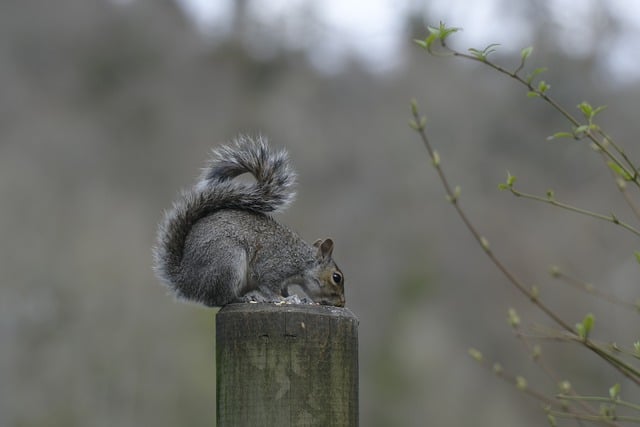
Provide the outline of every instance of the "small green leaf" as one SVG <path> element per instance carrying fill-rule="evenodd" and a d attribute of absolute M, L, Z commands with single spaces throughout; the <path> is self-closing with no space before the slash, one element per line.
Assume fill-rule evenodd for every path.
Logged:
<path fill-rule="evenodd" d="M 609 168 L 626 181 L 631 181 L 632 179 L 631 175 L 629 173 L 616 163 L 612 161 L 610 161 L 606 164 L 610 167 Z"/>
<path fill-rule="evenodd" d="M 494 373 L 499 374 L 501 374 L 503 370 L 502 366 L 498 363 L 494 363 L 493 368 Z"/>
<path fill-rule="evenodd" d="M 471 54 L 477 58 L 482 59 L 484 59 L 482 52 L 478 50 L 473 48 L 469 48 L 468 50 Z"/>
<path fill-rule="evenodd" d="M 532 45 L 521 50 L 521 58 L 523 61 L 527 59 L 531 54 L 533 50 L 533 49 Z"/>
<path fill-rule="evenodd" d="M 436 34 L 432 33 L 425 39 L 426 48 L 430 53 L 432 52 L 431 47 L 434 41 L 438 39 L 438 37 Z"/>
<path fill-rule="evenodd" d="M 592 117 L 593 113 L 593 109 L 591 105 L 587 102 L 583 102 L 579 104 L 577 106 L 581 111 L 585 117 L 585 118 L 589 119 Z"/>
<path fill-rule="evenodd" d="M 442 28 L 443 24 L 443 22 L 440 22 L 439 27 L 427 26 L 428 32 L 429 30 L 430 34 L 437 36 L 435 37 L 440 37 L 440 33 L 441 33 L 440 29 Z"/>
<path fill-rule="evenodd" d="M 501 190 L 505 190 L 509 189 L 509 186 L 508 185 L 504 183 L 500 183 L 499 185 L 498 183 L 498 189 Z"/>
<path fill-rule="evenodd" d="M 534 97 L 538 97 L 540 96 L 537 92 L 533 91 L 529 91 L 527 94 L 527 97 L 533 98 Z"/>
<path fill-rule="evenodd" d="M 584 116 L 590 123 L 597 114 L 607 108 L 605 105 L 594 108 L 587 102 L 582 102 L 577 106 L 583 114 Z"/>
<path fill-rule="evenodd" d="M 550 275 L 554 278 L 558 278 L 561 274 L 561 270 L 558 266 L 552 265 L 551 267 L 550 265 L 549 271 Z"/>
<path fill-rule="evenodd" d="M 587 339 L 594 325 L 595 319 L 592 313 L 588 313 L 585 317 L 581 323 L 576 324 L 576 329 L 578 332 L 578 334 L 583 340 Z"/>
<path fill-rule="evenodd" d="M 425 49 L 427 49 L 427 42 L 425 38 L 425 40 L 415 39 L 414 38 L 414 43 L 415 43 L 421 47 Z"/>
<path fill-rule="evenodd" d="M 594 315 L 590 313 L 585 316 L 583 323 L 586 332 L 588 333 L 592 330 L 595 320 Z"/>
<path fill-rule="evenodd" d="M 551 201 L 553 201 L 555 198 L 555 194 L 553 190 L 552 189 L 548 189 L 546 193 L 547 199 Z"/>
<path fill-rule="evenodd" d="M 593 117 L 597 114 L 606 109 L 608 107 L 605 105 L 601 105 L 603 106 L 599 106 L 592 111 L 592 117 Z"/>
<path fill-rule="evenodd" d="M 507 171 L 507 180 L 506 184 L 510 187 L 514 187 L 513 186 L 516 181 L 516 176 L 512 175 Z"/>
<path fill-rule="evenodd" d="M 442 41 L 443 41 L 452 34 L 462 30 L 462 28 L 458 27 L 451 27 L 447 28 L 445 24 L 442 21 L 440 24 L 440 37 Z"/>
<path fill-rule="evenodd" d="M 640 264 L 640 251 L 635 251 L 634 254 L 637 262 Z"/>
<path fill-rule="evenodd" d="M 543 80 L 544 81 L 540 81 L 538 85 L 538 92 L 543 93 L 545 93 L 551 86 L 548 84 Z"/>
<path fill-rule="evenodd" d="M 500 45 L 495 43 L 489 45 L 482 50 L 475 49 L 473 48 L 469 48 L 468 50 L 472 55 L 480 60 L 485 61 L 490 54 L 496 51 L 495 47 L 499 46 Z"/>
<path fill-rule="evenodd" d="M 548 137 L 547 136 L 547 140 L 550 140 L 562 138 L 575 138 L 574 134 L 569 132 L 557 132 L 552 135 Z"/>
<path fill-rule="evenodd" d="M 614 400 L 618 399 L 620 394 L 620 391 L 621 387 L 619 383 L 615 383 L 609 390 L 609 394 L 611 399 Z"/>
<path fill-rule="evenodd" d="M 640 341 L 637 341 L 633 343 L 634 351 L 633 355 L 637 358 L 640 358 Z"/>
<path fill-rule="evenodd" d="M 432 26 L 428 26 L 428 31 L 436 38 L 443 42 L 452 34 L 463 29 L 456 27 L 452 27 L 448 28 L 442 21 L 439 24 L 438 28 Z M 428 39 L 427 42 L 428 44 Z"/>

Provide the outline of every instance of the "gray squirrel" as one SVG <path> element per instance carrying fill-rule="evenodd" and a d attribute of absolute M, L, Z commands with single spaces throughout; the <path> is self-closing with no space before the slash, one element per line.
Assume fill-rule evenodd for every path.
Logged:
<path fill-rule="evenodd" d="M 345 303 L 344 290 L 344 276 L 332 258 L 334 244 L 331 239 L 318 240 L 312 245 L 305 242 L 293 231 L 274 220 L 269 213 L 284 209 L 291 203 L 295 194 L 292 188 L 296 176 L 289 163 L 287 151 L 274 151 L 263 136 L 254 139 L 242 136 L 231 145 L 223 146 L 213 151 L 213 157 L 204 169 L 200 179 L 192 189 L 182 193 L 166 213 L 158 229 L 157 245 L 154 249 L 154 270 L 158 278 L 172 290 L 178 298 L 201 303 L 207 306 L 221 306 L 236 302 L 277 302 L 289 297 L 289 288 L 297 284 L 314 303 L 343 307 Z M 256 182 L 248 183 L 233 179 L 245 173 L 252 174 Z"/>

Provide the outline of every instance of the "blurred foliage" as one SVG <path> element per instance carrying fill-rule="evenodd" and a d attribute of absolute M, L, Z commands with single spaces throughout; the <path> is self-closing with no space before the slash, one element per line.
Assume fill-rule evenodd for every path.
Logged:
<path fill-rule="evenodd" d="M 0 197 L 2 201 L 0 263 L 3 280 L 0 295 L 0 426 L 112 425 L 211 425 L 215 416 L 214 311 L 174 302 L 153 277 L 150 266 L 156 223 L 179 189 L 192 184 L 210 148 L 242 132 L 261 132 L 289 150 L 300 177 L 299 198 L 282 218 L 309 240 L 328 235 L 336 238 L 335 256 L 346 276 L 347 304 L 360 317 L 361 409 L 363 425 L 477 425 L 538 425 L 534 408 L 476 369 L 465 354 L 469 346 L 481 347 L 489 359 L 521 350 L 505 332 L 504 306 L 515 297 L 484 259 L 447 209 L 441 189 L 425 166 L 425 154 L 406 125 L 406 104 L 411 97 L 437 100 L 438 107 L 428 113 L 443 163 L 455 156 L 454 180 L 463 187 L 495 250 L 503 250 L 514 268 L 540 282 L 541 293 L 553 286 L 546 277 L 547 264 L 567 265 L 614 290 L 622 298 L 632 295 L 636 266 L 631 242 L 620 241 L 599 223 L 562 217 L 541 207 L 520 206 L 496 190 L 507 168 L 544 190 L 552 179 L 555 189 L 578 203 L 605 185 L 596 163 L 568 144 L 547 149 L 548 129 L 562 129 L 560 122 L 534 103 L 521 108 L 521 96 L 478 69 L 425 58 L 407 41 L 402 64 L 385 74 L 372 73 L 355 60 L 335 75 L 321 74 L 308 63 L 307 51 L 284 48 L 262 57 L 248 43 L 252 21 L 236 18 L 233 31 L 212 40 L 201 36 L 175 3 L 168 0 L 123 2 L 62 0 L 55 2 L 9 0 L 0 5 Z M 640 93 L 636 87 L 609 87 L 601 81 L 595 55 L 568 60 L 556 49 L 543 15 L 531 15 L 540 30 L 533 40 L 550 80 L 570 82 L 553 90 L 572 106 L 586 99 L 610 106 L 598 119 L 622 141 L 633 141 L 640 125 L 634 113 Z M 571 375 L 590 387 L 611 386 L 588 358 L 573 360 Z M 554 304 L 571 318 L 579 319 L 574 294 L 554 289 Z M 630 320 L 594 310 L 599 330 L 625 330 Z M 407 34 L 424 30 L 421 18 L 407 15 Z M 258 33 L 277 45 L 277 24 Z M 506 216 L 518 217 L 519 228 L 504 230 Z M 567 166 L 566 158 L 580 158 L 580 168 Z M 510 366 L 533 382 L 524 366 Z M 532 318 L 525 307 L 516 306 L 523 318 Z M 607 208 L 612 200 L 597 200 Z M 560 351 L 548 357 L 566 358 Z"/>

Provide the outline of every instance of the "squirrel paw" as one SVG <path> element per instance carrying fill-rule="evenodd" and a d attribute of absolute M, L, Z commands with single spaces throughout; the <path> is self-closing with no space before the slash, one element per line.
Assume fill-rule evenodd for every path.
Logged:
<path fill-rule="evenodd" d="M 280 296 L 275 295 L 266 295 L 258 290 L 254 290 L 240 297 L 238 301 L 244 303 L 275 303 L 280 302 L 284 299 Z"/>
<path fill-rule="evenodd" d="M 318 304 L 311 299 L 305 296 L 306 297 L 301 297 L 296 294 L 293 294 L 289 296 L 285 298 L 284 297 L 283 303 L 288 304 L 310 305 L 315 305 Z"/>

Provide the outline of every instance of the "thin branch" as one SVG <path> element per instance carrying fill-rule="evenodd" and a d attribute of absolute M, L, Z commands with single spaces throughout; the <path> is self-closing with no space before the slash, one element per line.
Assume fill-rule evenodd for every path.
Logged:
<path fill-rule="evenodd" d="M 598 415 L 596 416 L 587 414 L 575 413 L 569 413 L 551 410 L 547 412 L 555 417 L 570 419 L 576 419 L 595 422 L 609 422 L 610 420 L 603 415 Z M 640 423 L 640 417 L 622 416 L 618 415 L 614 417 L 615 421 L 623 421 L 636 423 Z"/>
<path fill-rule="evenodd" d="M 583 215 L 613 223 L 640 237 L 640 230 L 639 230 L 625 222 L 619 220 L 614 214 L 606 215 L 580 208 L 558 201 L 552 196 L 544 197 L 532 194 L 522 192 L 512 187 L 514 186 L 509 186 L 510 192 L 515 196 L 548 204 L 573 212 Z"/>
<path fill-rule="evenodd" d="M 634 303 L 624 300 L 604 291 L 598 289 L 591 284 L 570 275 L 557 268 L 552 268 L 551 276 L 558 279 L 563 283 L 567 284 L 585 293 L 595 296 L 613 304 L 617 305 L 623 308 L 631 310 L 637 313 L 640 313 L 640 306 L 638 302 Z"/>
<path fill-rule="evenodd" d="M 607 403 L 619 406 L 623 406 L 640 412 L 640 405 L 619 399 L 611 399 L 610 397 L 594 396 L 588 396 L 566 395 L 561 394 L 557 396 L 560 399 L 572 400 L 581 401 L 592 401 L 596 402 Z"/>

